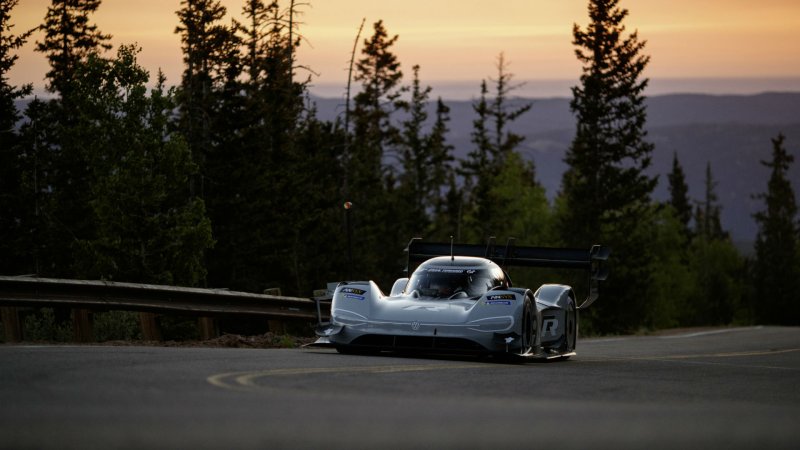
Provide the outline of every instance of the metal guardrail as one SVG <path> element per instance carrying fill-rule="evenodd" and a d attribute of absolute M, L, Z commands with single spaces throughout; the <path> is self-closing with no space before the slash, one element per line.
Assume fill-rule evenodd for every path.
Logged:
<path fill-rule="evenodd" d="M 215 317 L 231 315 L 256 315 L 271 319 L 303 319 L 311 321 L 322 321 L 330 308 L 322 308 L 320 304 L 326 301 L 322 297 L 312 298 L 289 297 L 214 289 L 207 289 L 119 282 L 0 276 L 0 308 L 25 306 L 42 307 L 66 307 L 76 309 L 103 310 L 123 310 L 150 313 L 173 313 L 203 317 Z"/>

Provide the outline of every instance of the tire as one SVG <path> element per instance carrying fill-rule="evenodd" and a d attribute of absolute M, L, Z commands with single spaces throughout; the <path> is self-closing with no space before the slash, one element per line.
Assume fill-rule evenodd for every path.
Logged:
<path fill-rule="evenodd" d="M 578 325 L 577 312 L 574 301 L 570 300 L 566 313 L 565 334 L 564 353 L 569 353 L 575 350 L 576 346 Z"/>
<path fill-rule="evenodd" d="M 533 312 L 530 297 L 526 297 L 523 309 L 522 319 L 520 355 L 523 355 L 533 350 L 535 343 L 537 325 Z"/>

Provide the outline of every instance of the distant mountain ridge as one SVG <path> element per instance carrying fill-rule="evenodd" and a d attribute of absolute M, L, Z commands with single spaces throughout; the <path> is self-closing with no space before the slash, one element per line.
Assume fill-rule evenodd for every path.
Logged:
<path fill-rule="evenodd" d="M 648 97 L 646 101 L 648 108 L 648 127 L 653 128 L 667 126 L 696 124 L 732 124 L 775 125 L 800 123 L 800 92 L 768 92 L 760 94 L 747 95 L 670 94 Z M 512 125 L 517 133 L 524 129 L 535 132 L 575 128 L 574 118 L 569 108 L 570 99 L 561 97 L 553 98 L 515 98 L 510 101 L 517 103 L 533 102 L 533 108 L 520 119 Z M 471 131 L 471 127 L 474 116 L 471 100 L 448 100 L 443 100 L 451 109 L 451 127 L 454 133 L 459 134 L 466 128 Z M 332 120 L 344 113 L 344 99 L 312 97 L 317 106 L 319 119 Z"/>
<path fill-rule="evenodd" d="M 673 151 L 677 154 L 686 172 L 691 198 L 702 199 L 706 164 L 710 162 L 713 176 L 717 183 L 716 191 L 722 206 L 722 224 L 736 240 L 753 242 L 758 229 L 751 215 L 763 208 L 762 202 L 751 197 L 766 190 L 769 171 L 758 162 L 771 158 L 772 145 L 770 140 L 782 132 L 786 137 L 786 149 L 797 158 L 790 171 L 796 195 L 800 195 L 800 92 L 769 92 L 751 95 L 668 94 L 647 98 L 649 140 L 656 145 L 650 174 L 659 176 L 659 185 L 654 194 L 656 200 L 668 199 L 667 175 L 671 169 Z M 521 152 L 536 163 L 538 178 L 551 198 L 559 191 L 562 173 L 567 169 L 562 159 L 574 135 L 575 120 L 570 110 L 568 98 L 544 98 L 540 99 L 514 99 L 514 102 L 533 102 L 531 110 L 511 126 L 512 130 L 526 137 Z M 451 110 L 449 142 L 455 146 L 456 156 L 463 157 L 472 147 L 470 136 L 474 114 L 471 101 L 446 101 Z M 333 120 L 344 112 L 344 100 L 315 98 L 320 119 Z M 429 114 L 433 118 L 432 105 Z"/>

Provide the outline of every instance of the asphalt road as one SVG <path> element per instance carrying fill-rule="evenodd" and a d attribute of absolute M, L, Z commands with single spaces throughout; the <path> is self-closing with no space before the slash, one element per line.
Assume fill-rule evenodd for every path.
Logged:
<path fill-rule="evenodd" d="M 577 357 L 561 362 L 513 364 L 460 359 L 435 359 L 388 356 L 344 356 L 329 350 L 278 350 L 81 346 L 0 346 L 0 449 L 225 448 L 517 448 L 725 448 L 800 449 L 800 328 L 759 327 L 688 333 L 663 337 L 632 337 L 580 340 Z"/>

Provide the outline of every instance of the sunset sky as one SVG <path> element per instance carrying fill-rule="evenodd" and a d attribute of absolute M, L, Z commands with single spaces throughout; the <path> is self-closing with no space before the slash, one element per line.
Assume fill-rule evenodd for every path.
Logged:
<path fill-rule="evenodd" d="M 382 18 L 389 33 L 401 36 L 393 49 L 403 63 L 404 72 L 410 76 L 412 64 L 420 64 L 422 82 L 436 86 L 447 84 L 478 87 L 479 81 L 494 75 L 497 56 L 503 51 L 516 80 L 531 80 L 532 94 L 567 96 L 581 69 L 574 55 L 571 33 L 573 24 L 587 25 L 587 0 L 506 0 L 488 3 L 484 0 L 406 0 L 398 1 L 354 0 L 305 0 L 301 32 L 306 39 L 299 54 L 299 62 L 315 71 L 312 92 L 337 96 L 346 84 L 347 62 L 361 18 L 367 18 L 362 39 L 372 34 L 372 24 Z M 770 90 L 800 90 L 800 0 L 622 0 L 621 5 L 631 11 L 626 22 L 628 30 L 638 29 L 640 37 L 648 41 L 646 52 L 653 58 L 646 71 L 656 88 L 688 91 L 743 92 Z M 104 0 L 93 20 L 103 32 L 113 35 L 113 45 L 136 42 L 142 47 L 139 62 L 153 74 L 160 66 L 171 84 L 178 83 L 182 67 L 179 37 L 174 32 L 180 0 Z M 10 75 L 11 84 L 33 83 L 40 90 L 48 64 L 42 55 L 34 52 L 34 42 L 43 38 L 39 32 L 30 39 Z M 18 33 L 42 23 L 50 0 L 22 0 L 12 12 L 13 33 Z M 239 15 L 244 0 L 222 0 L 230 16 Z"/>

